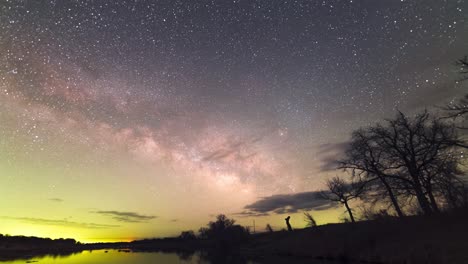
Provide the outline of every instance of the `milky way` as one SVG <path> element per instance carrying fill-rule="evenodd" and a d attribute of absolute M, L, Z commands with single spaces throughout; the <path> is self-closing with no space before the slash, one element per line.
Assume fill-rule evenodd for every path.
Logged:
<path fill-rule="evenodd" d="M 50 226 L 66 230 L 89 226 L 104 227 L 100 234 L 81 232 L 83 239 L 120 237 L 124 238 L 173 234 L 184 228 L 195 228 L 217 213 L 236 214 L 265 196 L 315 191 L 322 188 L 324 179 L 337 173 L 323 167 L 324 160 L 333 158 L 354 129 L 393 115 L 397 109 L 411 113 L 448 102 L 465 93 L 466 85 L 457 81 L 457 69 L 453 62 L 468 52 L 468 1 L 457 0 L 317 1 L 250 1 L 244 0 L 222 1 L 6 1 L 0 3 L 0 189 L 3 197 L 0 202 L 6 224 L 0 232 L 45 234 Z M 117 215 L 143 216 L 142 223 L 124 222 L 96 212 L 113 212 Z M 334 221 L 330 215 L 318 216 L 321 221 Z M 273 214 L 265 217 L 265 221 L 277 221 Z"/>

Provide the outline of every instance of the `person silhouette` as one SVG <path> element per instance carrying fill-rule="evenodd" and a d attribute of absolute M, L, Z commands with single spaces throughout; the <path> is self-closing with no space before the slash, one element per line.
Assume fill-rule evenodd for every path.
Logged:
<path fill-rule="evenodd" d="M 293 231 L 289 221 L 290 220 L 290 216 L 289 216 L 286 218 L 285 219 L 287 225 L 288 231 Z"/>

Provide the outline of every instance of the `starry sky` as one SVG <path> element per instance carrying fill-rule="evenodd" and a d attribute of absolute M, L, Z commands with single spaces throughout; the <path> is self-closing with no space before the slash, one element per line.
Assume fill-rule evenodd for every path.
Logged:
<path fill-rule="evenodd" d="M 310 210 L 320 224 L 338 221 L 343 214 L 342 208 L 333 208 L 315 199 L 315 192 L 323 188 L 325 179 L 339 173 L 325 166 L 327 160 L 336 158 L 353 130 L 394 115 L 397 108 L 409 114 L 449 102 L 466 93 L 466 83 L 457 82 L 457 68 L 453 63 L 468 52 L 468 1 L 464 0 L 202 0 L 65 1 L 0 0 L 0 234 L 72 237 L 84 242 L 125 240 L 176 235 L 182 230 L 197 229 L 219 213 L 227 214 L 247 226 L 255 220 L 259 231 L 269 222 L 275 228 L 282 228 L 284 215 L 292 214 L 292 226 L 304 227 L 301 211 Z"/>

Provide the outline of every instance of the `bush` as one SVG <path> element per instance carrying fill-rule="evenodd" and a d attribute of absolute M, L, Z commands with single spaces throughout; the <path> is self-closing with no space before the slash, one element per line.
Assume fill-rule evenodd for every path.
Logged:
<path fill-rule="evenodd" d="M 192 240 L 196 239 L 196 236 L 192 230 L 188 230 L 190 231 L 182 231 L 180 235 L 179 236 L 180 239 L 187 240 Z"/>
<path fill-rule="evenodd" d="M 239 244 L 242 242 L 247 240 L 250 234 L 249 229 L 239 225 L 235 225 L 235 220 L 227 218 L 225 215 L 221 214 L 217 216 L 216 221 L 212 221 L 208 223 L 208 227 L 204 227 L 199 230 L 200 234 L 200 238 L 214 240 L 218 246 L 231 246 Z"/>

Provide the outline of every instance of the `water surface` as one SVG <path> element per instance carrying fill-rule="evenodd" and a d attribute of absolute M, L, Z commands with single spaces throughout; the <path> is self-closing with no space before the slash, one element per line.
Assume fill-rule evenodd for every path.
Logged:
<path fill-rule="evenodd" d="M 29 259 L 25 259 L 8 261 L 0 261 L 0 263 L 16 264 L 33 263 L 49 263 L 72 264 L 102 264 L 106 263 L 117 264 L 155 264 L 159 263 L 164 264 L 206 264 L 227 262 L 236 263 L 255 264 L 254 262 L 241 260 L 226 256 L 225 260 L 217 259 L 221 256 L 211 256 L 201 253 L 187 254 L 152 252 L 126 252 L 115 250 L 88 250 L 63 256 L 54 256 L 50 255 L 39 257 L 33 257 Z"/>

